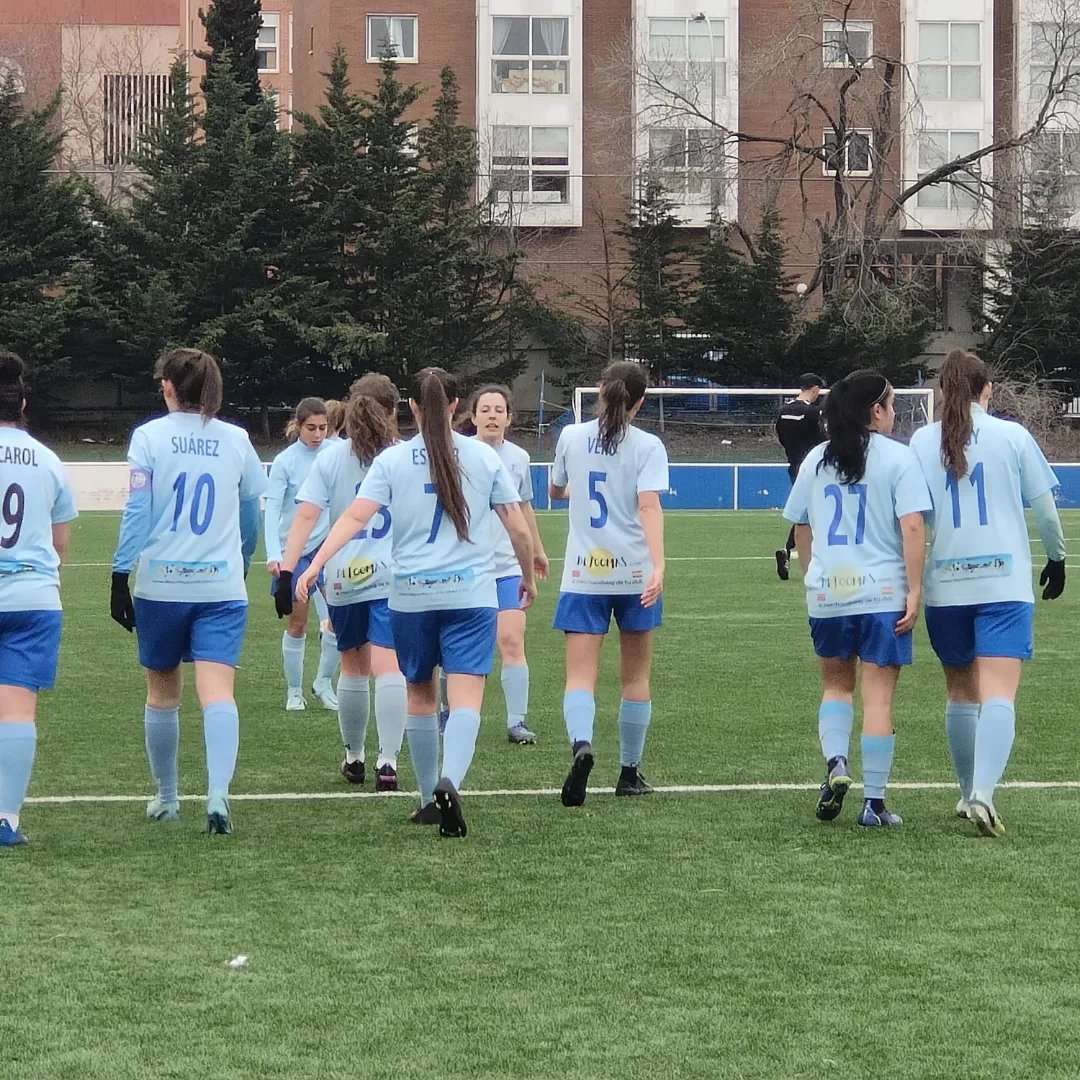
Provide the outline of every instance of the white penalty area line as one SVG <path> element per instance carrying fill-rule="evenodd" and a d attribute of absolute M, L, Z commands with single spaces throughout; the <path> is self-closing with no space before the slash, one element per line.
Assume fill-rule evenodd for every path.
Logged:
<path fill-rule="evenodd" d="M 232 802 L 302 802 L 376 800 L 399 798 L 417 799 L 418 792 L 337 791 L 325 792 L 242 793 L 229 796 Z M 820 782 L 800 783 L 768 783 L 658 786 L 653 789 L 655 794 L 674 795 L 757 794 L 819 791 Z M 35 796 L 25 800 L 27 804 L 39 805 L 112 804 L 141 803 L 150 798 L 148 794 L 86 794 Z M 493 798 L 552 797 L 560 794 L 561 788 L 517 789 L 462 790 L 461 795 L 471 798 Z M 1055 791 L 1080 790 L 1080 780 L 1055 781 L 1008 781 L 998 784 L 999 788 L 1014 790 Z M 956 782 L 897 782 L 889 784 L 889 789 L 899 791 L 957 791 Z M 588 789 L 592 795 L 614 795 L 614 787 L 598 787 Z M 203 802 L 205 795 L 180 795 L 181 802 Z"/>

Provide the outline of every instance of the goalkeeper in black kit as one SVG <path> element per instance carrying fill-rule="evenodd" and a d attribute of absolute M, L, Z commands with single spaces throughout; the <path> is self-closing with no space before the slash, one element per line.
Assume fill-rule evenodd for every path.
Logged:
<path fill-rule="evenodd" d="M 821 407 L 819 400 L 824 383 L 821 377 L 812 373 L 806 373 L 800 377 L 800 394 L 793 400 L 784 404 L 776 423 L 777 437 L 787 456 L 789 479 L 794 482 L 800 466 L 812 448 L 820 443 L 824 437 L 821 424 Z M 781 580 L 789 580 L 790 557 L 795 545 L 793 526 L 788 535 L 784 548 L 775 551 L 777 573 Z"/>

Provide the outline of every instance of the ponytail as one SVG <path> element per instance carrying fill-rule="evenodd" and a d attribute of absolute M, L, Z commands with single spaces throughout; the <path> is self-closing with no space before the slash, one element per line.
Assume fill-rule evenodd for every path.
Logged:
<path fill-rule="evenodd" d="M 0 422 L 8 423 L 21 421 L 26 395 L 25 375 L 27 370 L 21 358 L 12 352 L 0 350 Z"/>
<path fill-rule="evenodd" d="M 460 540 L 464 542 L 469 541 L 469 509 L 462 489 L 460 471 L 454 451 L 449 412 L 450 403 L 458 398 L 456 378 L 441 368 L 429 367 L 418 372 L 411 378 L 410 397 L 418 408 L 422 435 L 426 447 L 431 478 L 437 498 L 445 514 L 453 524 Z"/>
<path fill-rule="evenodd" d="M 879 373 L 865 369 L 852 372 L 833 386 L 826 399 L 825 412 L 828 434 L 828 442 L 818 469 L 825 466 L 835 469 L 842 484 L 857 484 L 865 475 L 870 436 L 870 413 L 875 405 L 885 405 L 892 388 L 888 380 Z"/>
<path fill-rule="evenodd" d="M 973 433 L 973 422 L 970 406 L 973 401 L 977 401 L 990 380 L 988 370 L 984 362 L 972 353 L 958 348 L 950 351 L 942 365 L 939 376 L 943 400 L 941 419 L 941 458 L 944 469 L 958 479 L 967 474 L 966 447 Z"/>
<path fill-rule="evenodd" d="M 333 399 L 326 399 L 325 404 L 328 429 L 328 435 L 337 435 L 342 431 L 345 425 L 345 407 L 341 400 Z"/>
<path fill-rule="evenodd" d="M 171 382 L 182 411 L 199 411 L 206 421 L 213 419 L 220 410 L 223 397 L 223 383 L 220 367 L 216 359 L 206 352 L 191 348 L 175 348 L 164 352 L 155 365 L 154 378 Z"/>
<path fill-rule="evenodd" d="M 304 423 L 313 416 L 327 415 L 327 406 L 323 399 L 315 397 L 305 397 L 296 406 L 293 417 L 288 421 L 285 431 L 285 436 L 288 441 L 292 442 L 297 440 Z"/>
<path fill-rule="evenodd" d="M 400 396 L 394 383 L 385 374 L 367 373 L 352 384 L 347 401 L 343 407 L 345 418 L 345 429 L 352 444 L 353 453 L 362 465 L 369 466 L 377 454 L 397 440 L 397 412 Z"/>
<path fill-rule="evenodd" d="M 606 454 L 613 453 L 625 435 L 630 423 L 629 414 L 633 407 L 643 400 L 648 383 L 645 371 L 641 365 L 630 361 L 619 361 L 608 366 L 601 375 L 597 412 L 601 450 Z"/>

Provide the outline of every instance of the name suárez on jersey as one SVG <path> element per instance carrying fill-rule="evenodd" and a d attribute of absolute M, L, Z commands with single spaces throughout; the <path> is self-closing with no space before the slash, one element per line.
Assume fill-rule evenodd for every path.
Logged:
<path fill-rule="evenodd" d="M 31 447 L 5 445 L 0 450 L 0 463 L 14 465 L 37 466 L 35 449 Z M 5 506 L 5 513 L 8 511 Z"/>
<path fill-rule="evenodd" d="M 220 440 L 186 436 L 171 436 L 172 451 L 177 454 L 192 454 L 211 457 L 219 457 L 218 449 Z"/>

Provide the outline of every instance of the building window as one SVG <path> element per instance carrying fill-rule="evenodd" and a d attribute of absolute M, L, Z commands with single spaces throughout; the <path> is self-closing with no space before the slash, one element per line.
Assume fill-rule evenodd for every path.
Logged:
<path fill-rule="evenodd" d="M 26 85 L 20 65 L 15 61 L 0 54 L 0 90 L 10 84 L 13 94 L 20 95 L 26 93 Z"/>
<path fill-rule="evenodd" d="M 416 16 L 382 15 L 368 15 L 367 20 L 367 61 L 376 63 L 388 55 L 401 62 L 413 63 L 418 61 L 418 20 Z"/>
<path fill-rule="evenodd" d="M 724 177 L 724 142 L 722 133 L 708 128 L 651 128 L 648 133 L 648 160 L 650 177 L 658 181 L 666 192 L 677 201 L 687 201 L 690 197 L 708 192 Z"/>
<path fill-rule="evenodd" d="M 919 95 L 925 100 L 978 100 L 982 98 L 981 23 L 920 22 L 918 27 L 919 45 L 918 77 L 917 82 Z"/>
<path fill-rule="evenodd" d="M 500 202 L 547 203 L 569 203 L 569 129 L 565 127 L 498 126 L 493 127 L 492 196 Z"/>
<path fill-rule="evenodd" d="M 493 20 L 492 55 L 492 89 L 494 93 L 568 94 L 569 45 L 569 20 L 565 18 L 495 16 Z"/>
<path fill-rule="evenodd" d="M 1072 213 L 1080 210 L 1080 133 L 1061 131 L 1043 131 L 1033 138 L 1030 148 L 1030 203 L 1033 209 Z"/>
<path fill-rule="evenodd" d="M 288 17 L 288 73 L 293 74 L 293 54 L 294 34 L 293 29 L 294 25 L 293 14 L 290 10 Z"/>
<path fill-rule="evenodd" d="M 917 203 L 919 207 L 945 209 L 975 209 L 981 198 L 980 163 L 976 160 L 964 169 L 956 172 L 947 180 L 922 189 L 917 193 Z M 918 174 L 919 179 L 949 162 L 977 151 L 980 146 L 980 133 L 973 131 L 924 131 L 919 136 Z"/>
<path fill-rule="evenodd" d="M 160 115 L 168 104 L 170 92 L 170 76 L 158 74 L 105 74 L 103 78 L 103 161 L 106 166 L 113 167 L 123 164 L 138 147 L 139 140 L 159 123 Z"/>
<path fill-rule="evenodd" d="M 1029 70 L 1031 99 L 1036 102 L 1045 101 L 1050 95 L 1052 80 L 1055 87 L 1055 95 L 1062 100 L 1076 101 L 1080 96 L 1080 89 L 1076 85 L 1078 73 L 1072 58 L 1080 52 L 1080 23 L 1033 23 L 1031 27 L 1032 34 Z"/>
<path fill-rule="evenodd" d="M 832 20 L 825 20 L 823 27 L 823 63 L 825 67 L 870 66 L 873 50 L 873 24 L 869 22 L 848 22 L 844 23 Z"/>
<path fill-rule="evenodd" d="M 275 12 L 262 12 L 262 22 L 256 42 L 257 68 L 260 73 L 279 73 L 279 32 L 280 14 Z"/>
<path fill-rule="evenodd" d="M 847 131 L 844 139 L 840 142 L 835 131 L 826 131 L 823 136 L 823 146 L 825 153 L 823 164 L 823 173 L 827 175 L 842 174 L 853 176 L 869 176 L 872 171 L 872 132 L 865 130 Z"/>
<path fill-rule="evenodd" d="M 718 96 L 725 96 L 727 87 L 726 28 L 724 19 L 664 18 L 649 20 L 648 61 L 652 78 L 667 83 L 670 78 L 687 86 L 699 88 L 712 82 L 711 64 L 715 61 L 715 83 Z"/>

